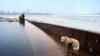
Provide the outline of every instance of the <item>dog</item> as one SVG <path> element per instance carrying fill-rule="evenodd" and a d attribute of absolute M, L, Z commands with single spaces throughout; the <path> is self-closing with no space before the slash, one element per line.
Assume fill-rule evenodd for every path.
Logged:
<path fill-rule="evenodd" d="M 67 47 L 68 50 L 68 45 L 71 44 L 72 44 L 72 48 L 73 48 L 75 54 L 78 54 L 79 48 L 80 50 L 80 45 L 78 40 L 73 38 L 70 38 L 66 36 L 62 36 L 61 38 L 61 42 L 65 42 L 64 43 Z M 68 51 L 69 53 L 69 50 Z"/>

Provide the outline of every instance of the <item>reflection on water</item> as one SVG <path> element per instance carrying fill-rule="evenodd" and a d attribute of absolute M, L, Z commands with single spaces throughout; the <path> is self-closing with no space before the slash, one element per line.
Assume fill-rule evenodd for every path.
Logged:
<path fill-rule="evenodd" d="M 19 21 L 20 25 L 25 26 L 25 20 L 23 21 Z"/>
<path fill-rule="evenodd" d="M 29 42 L 27 34 L 26 35 L 25 31 L 23 27 L 19 27 L 22 26 L 18 24 L 20 23 L 16 22 L 11 22 L 13 23 L 5 22 L 0 22 L 0 56 L 33 56 L 33 53 Z"/>
<path fill-rule="evenodd" d="M 58 45 L 53 39 L 44 32 L 37 27 L 31 24 L 32 23 L 24 22 L 26 23 L 25 26 L 21 24 L 20 24 L 17 22 L 11 22 L 13 23 L 7 22 L 0 22 L 0 56 L 64 56 L 63 49 L 62 51 L 61 46 Z"/>

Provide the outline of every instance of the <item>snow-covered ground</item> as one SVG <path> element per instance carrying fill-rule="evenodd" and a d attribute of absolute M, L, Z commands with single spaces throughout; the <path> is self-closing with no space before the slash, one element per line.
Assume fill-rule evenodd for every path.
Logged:
<path fill-rule="evenodd" d="M 100 34 L 100 15 L 26 15 L 26 19 L 31 20 L 29 21 L 33 21 L 45 23 L 56 25 L 63 26 L 63 27 L 67 27 L 71 28 L 78 29 L 82 30 L 96 33 Z M 15 16 L 9 15 L 11 16 L 4 15 L 2 16 L 0 16 L 1 17 L 5 17 L 14 18 L 18 18 L 18 15 L 13 15 Z"/>

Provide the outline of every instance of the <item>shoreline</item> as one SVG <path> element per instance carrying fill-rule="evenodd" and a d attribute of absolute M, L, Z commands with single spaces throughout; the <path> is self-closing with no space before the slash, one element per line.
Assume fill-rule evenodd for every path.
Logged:
<path fill-rule="evenodd" d="M 0 22 L 19 22 L 19 19 L 15 18 L 10 18 L 0 17 Z"/>

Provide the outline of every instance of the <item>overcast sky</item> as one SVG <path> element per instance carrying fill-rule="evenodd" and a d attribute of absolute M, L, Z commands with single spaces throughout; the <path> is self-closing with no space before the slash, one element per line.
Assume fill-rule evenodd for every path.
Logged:
<path fill-rule="evenodd" d="M 62 14 L 87 14 L 96 13 L 100 12 L 100 0 L 0 0 L 0 11 L 8 11 L 12 12 L 15 11 L 20 12 L 30 10 L 28 11 L 35 12 L 42 12 L 47 13 Z"/>

